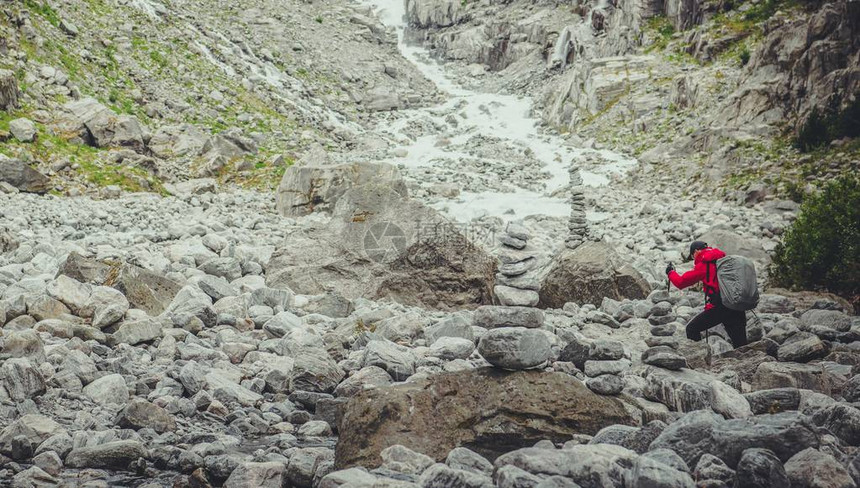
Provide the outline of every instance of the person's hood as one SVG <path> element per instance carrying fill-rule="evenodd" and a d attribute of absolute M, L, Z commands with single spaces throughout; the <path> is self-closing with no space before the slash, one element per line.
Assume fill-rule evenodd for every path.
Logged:
<path fill-rule="evenodd" d="M 703 261 L 709 262 L 710 261 L 714 261 L 722 258 L 726 256 L 726 253 L 717 248 L 709 248 L 704 249 L 695 259 L 693 263 L 698 264 Z"/>

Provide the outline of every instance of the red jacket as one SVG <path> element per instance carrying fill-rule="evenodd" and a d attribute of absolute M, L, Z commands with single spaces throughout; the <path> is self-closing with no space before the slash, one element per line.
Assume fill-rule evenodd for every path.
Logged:
<path fill-rule="evenodd" d="M 705 292 L 705 311 L 715 307 L 714 302 L 719 303 L 719 287 L 716 269 L 716 261 L 721 258 L 725 257 L 726 253 L 716 248 L 705 248 L 695 259 L 693 269 L 680 276 L 674 269 L 668 275 L 670 282 L 678 288 L 683 289 L 701 281 Z"/>

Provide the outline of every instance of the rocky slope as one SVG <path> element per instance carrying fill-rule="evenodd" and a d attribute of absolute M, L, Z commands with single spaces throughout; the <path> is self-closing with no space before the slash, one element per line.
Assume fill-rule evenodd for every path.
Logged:
<path fill-rule="evenodd" d="M 480 64 L 489 72 L 478 80 L 487 86 L 531 94 L 542 101 L 536 108 L 545 124 L 577 141 L 594 138 L 605 146 L 640 156 L 644 162 L 662 165 L 662 170 L 691 181 L 690 190 L 695 195 L 712 193 L 717 186 L 733 192 L 763 185 L 769 192 L 792 196 L 810 190 L 806 181 L 857 170 L 858 160 L 856 143 L 843 147 L 847 140 L 833 140 L 832 149 L 812 158 L 798 153 L 789 143 L 813 111 L 838 111 L 856 103 L 858 90 L 858 6 L 851 2 L 673 2 L 582 2 L 573 7 L 552 2 L 462 2 L 443 0 L 410 2 L 409 19 L 412 37 L 424 41 L 440 57 L 470 65 Z"/>
<path fill-rule="evenodd" d="M 742 164 L 770 172 L 751 142 L 723 146 L 718 138 L 772 137 L 774 119 L 799 117 L 817 100 L 844 94 L 856 81 L 854 4 L 835 3 L 785 11 L 764 23 L 758 16 L 779 3 L 636 2 L 579 3 L 409 0 L 402 7 L 411 28 L 402 31 L 399 3 L 245 1 L 231 4 L 143 0 L 38 2 L 2 2 L 0 49 L 0 131 L 0 355 L 0 486 L 271 487 L 533 487 L 856 486 L 860 481 L 860 325 L 849 304 L 833 296 L 767 288 L 748 326 L 749 345 L 734 348 L 720 326 L 703 343 L 688 340 L 683 326 L 704 306 L 701 290 L 667 291 L 663 269 L 694 238 L 755 260 L 764 287 L 766 262 L 799 207 L 763 184 L 723 198 L 712 187 Z M 404 38 L 416 39 L 450 62 L 440 66 Z M 842 53 L 825 66 L 807 65 L 813 52 Z M 727 54 L 749 45 L 746 68 Z M 805 83 L 823 78 L 808 99 L 800 94 Z M 705 64 L 675 58 L 682 47 Z"/>
<path fill-rule="evenodd" d="M 715 486 L 767 486 L 773 475 L 801 485 L 814 477 L 830 480 L 826 486 L 856 486 L 860 414 L 857 405 L 860 323 L 833 300 L 766 293 L 749 333 L 752 344 L 733 350 L 718 330 L 709 340 L 714 355 L 708 362 L 706 346 L 685 340 L 683 325 L 702 305 L 701 293 L 654 291 L 645 299 L 603 299 L 599 306 L 568 303 L 561 309 L 485 306 L 474 311 L 436 312 L 393 302 L 346 298 L 333 290 L 310 296 L 267 286 L 270 274 L 281 268 L 271 257 L 284 238 L 314 225 L 315 216 L 296 220 L 280 218 L 271 197 L 252 192 L 212 193 L 212 187 L 174 188 L 179 197 L 128 195 L 112 201 L 18 195 L 0 197 L 16 232 L 2 234 L 2 331 L 0 469 L 13 486 L 52 486 L 58 483 L 109 486 L 343 486 L 536 486 L 540 483 L 587 486 L 694 486 L 693 479 Z M 530 241 L 528 231 L 511 229 L 520 240 Z"/>
<path fill-rule="evenodd" d="M 294 158 L 314 143 L 340 149 L 362 145 L 363 123 L 369 112 L 422 103 L 433 87 L 396 52 L 395 38 L 365 8 L 352 4 L 262 2 L 224 3 L 173 2 L 166 4 L 148 0 L 47 3 L 40 1 L 4 2 L 0 25 L 0 67 L 3 78 L 18 86 L 15 103 L 4 103 L 1 126 L 4 155 L 34 163 L 53 179 L 57 192 L 96 192 L 101 185 L 116 184 L 130 190 L 160 190 L 163 182 L 195 176 L 215 176 L 271 187 Z M 24 121 L 33 127 L 32 134 L 16 130 Z"/>

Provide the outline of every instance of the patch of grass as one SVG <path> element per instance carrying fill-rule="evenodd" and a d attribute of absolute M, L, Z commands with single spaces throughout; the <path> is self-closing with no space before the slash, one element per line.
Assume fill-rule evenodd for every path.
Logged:
<path fill-rule="evenodd" d="M 317 23 L 322 24 L 323 22 L 323 18 L 322 16 L 318 16 L 314 19 Z"/>
<path fill-rule="evenodd" d="M 156 50 L 152 50 L 149 54 L 151 60 L 157 64 L 161 68 L 166 68 L 169 66 L 169 62 L 166 57 Z"/>
<path fill-rule="evenodd" d="M 24 0 L 24 6 L 30 11 L 37 14 L 46 19 L 49 23 L 55 27 L 58 27 L 60 23 L 60 19 L 59 15 L 47 2 L 34 0 Z"/>
<path fill-rule="evenodd" d="M 670 20 L 664 15 L 658 15 L 647 20 L 646 28 L 654 34 L 655 39 L 652 45 L 647 48 L 645 52 L 660 51 L 665 49 L 675 32 L 675 29 Z"/>
<path fill-rule="evenodd" d="M 606 102 L 603 108 L 597 112 L 593 114 L 589 114 L 589 116 L 582 120 L 578 125 L 585 126 L 590 124 L 603 115 L 607 113 L 618 103 L 625 97 L 629 95 L 631 89 L 629 85 L 625 89 L 625 90 Z"/>
<path fill-rule="evenodd" d="M 744 46 L 740 52 L 738 58 L 739 56 L 740 65 L 741 67 L 745 66 L 749 62 L 751 54 L 747 46 Z"/>
<path fill-rule="evenodd" d="M 280 182 L 287 168 L 294 163 L 294 159 L 289 157 L 284 157 L 284 165 L 274 167 L 266 165 L 265 162 L 260 161 L 255 164 L 255 170 L 249 176 L 245 177 L 234 175 L 221 175 L 224 176 L 229 176 L 233 177 L 233 181 L 241 186 L 249 189 L 264 190 L 272 190 L 276 188 Z"/>

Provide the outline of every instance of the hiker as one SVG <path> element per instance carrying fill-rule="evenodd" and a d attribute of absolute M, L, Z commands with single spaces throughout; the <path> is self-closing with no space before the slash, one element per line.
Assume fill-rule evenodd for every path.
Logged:
<path fill-rule="evenodd" d="M 686 333 L 688 338 L 694 341 L 700 341 L 702 332 L 723 323 L 735 349 L 748 343 L 746 331 L 746 312 L 733 310 L 724 305 L 720 296 L 720 287 L 717 277 L 717 260 L 725 257 L 726 253 L 716 248 L 709 247 L 705 242 L 695 241 L 690 246 L 690 255 L 695 263 L 693 269 L 681 275 L 676 272 L 672 263 L 667 266 L 666 273 L 671 283 L 681 290 L 702 281 L 705 295 L 705 310 L 693 318 L 686 326 Z"/>

